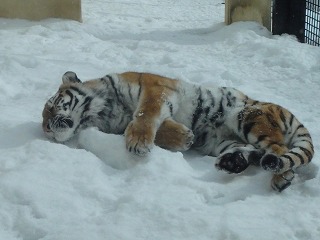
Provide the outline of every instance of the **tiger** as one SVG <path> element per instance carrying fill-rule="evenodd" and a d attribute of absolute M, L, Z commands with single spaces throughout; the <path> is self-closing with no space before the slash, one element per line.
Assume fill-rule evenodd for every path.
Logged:
<path fill-rule="evenodd" d="M 228 173 L 240 174 L 250 165 L 254 165 L 272 173 L 271 186 L 274 190 L 280 192 L 290 186 L 298 167 L 307 165 L 313 157 L 314 151 L 312 139 L 309 132 L 297 118 L 285 108 L 273 103 L 263 102 L 252 99 L 237 89 L 229 87 L 205 87 L 198 84 L 144 72 L 132 72 L 114 73 L 82 82 L 74 72 L 68 71 L 62 77 L 62 82 L 56 94 L 46 102 L 42 114 L 43 119 L 42 126 L 44 134 L 53 141 L 64 143 L 76 136 L 80 131 L 89 127 L 97 127 L 101 132 L 124 135 L 127 151 L 143 156 L 149 153 L 154 145 L 173 151 L 185 151 L 193 148 L 201 154 L 216 157 L 215 167 Z"/>

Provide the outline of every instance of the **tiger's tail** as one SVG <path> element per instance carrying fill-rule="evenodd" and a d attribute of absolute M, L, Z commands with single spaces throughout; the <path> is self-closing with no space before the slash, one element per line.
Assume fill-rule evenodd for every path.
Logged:
<path fill-rule="evenodd" d="M 301 166 L 306 165 L 311 162 L 314 155 L 314 148 L 311 136 L 308 130 L 292 115 L 291 120 L 290 129 L 287 130 L 285 136 L 288 148 L 287 152 L 279 156 L 271 153 L 265 155 L 261 160 L 261 166 L 266 170 L 272 171 L 277 174 L 282 174 L 288 171 L 295 171 L 295 169 Z"/>

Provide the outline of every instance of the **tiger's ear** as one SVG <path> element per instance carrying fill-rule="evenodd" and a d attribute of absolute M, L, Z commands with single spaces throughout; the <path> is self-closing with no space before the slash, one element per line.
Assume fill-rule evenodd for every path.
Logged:
<path fill-rule="evenodd" d="M 76 73 L 72 72 L 73 71 L 69 71 L 65 73 L 62 77 L 62 81 L 64 84 L 69 83 L 82 83 L 80 79 L 77 77 Z"/>

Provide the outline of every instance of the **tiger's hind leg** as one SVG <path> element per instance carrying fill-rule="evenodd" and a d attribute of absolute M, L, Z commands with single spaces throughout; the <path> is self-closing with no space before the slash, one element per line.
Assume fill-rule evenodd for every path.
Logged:
<path fill-rule="evenodd" d="M 193 143 L 194 136 L 192 130 L 191 130 L 184 125 L 177 122 L 170 118 L 167 118 L 161 125 L 156 134 L 155 140 L 155 144 L 160 147 L 173 151 L 185 151 L 189 149 Z"/>
<path fill-rule="evenodd" d="M 237 141 L 226 141 L 224 140 L 218 145 L 217 150 L 221 152 L 217 159 L 216 166 L 219 170 L 223 170 L 229 173 L 240 173 L 244 171 L 249 165 L 254 165 L 261 166 L 261 161 L 266 157 L 270 156 L 270 154 L 265 154 L 265 149 L 258 149 L 253 146 L 254 145 L 238 143 Z M 290 186 L 292 181 L 294 178 L 294 171 L 291 169 L 281 174 L 274 174 L 271 183 L 271 187 L 276 191 L 280 192 Z"/>
<path fill-rule="evenodd" d="M 260 166 L 265 170 L 270 171 L 274 173 L 271 183 L 272 188 L 280 192 L 288 187 L 291 183 L 294 177 L 294 170 L 299 167 L 309 163 L 313 156 L 314 152 L 312 142 L 312 140 L 308 131 L 289 111 L 277 105 L 266 103 L 260 103 L 259 105 L 248 107 L 242 110 L 238 115 L 238 129 L 241 130 L 240 137 L 257 148 L 266 150 L 266 154 L 261 158 L 258 164 Z"/>
<path fill-rule="evenodd" d="M 215 165 L 219 170 L 223 170 L 229 173 L 240 173 L 244 171 L 250 164 L 257 164 L 263 155 L 264 155 L 265 151 L 260 149 L 256 149 L 253 145 L 249 144 L 239 143 L 238 141 L 230 140 L 223 140 L 215 147 L 216 155 L 218 155 L 217 160 Z"/>

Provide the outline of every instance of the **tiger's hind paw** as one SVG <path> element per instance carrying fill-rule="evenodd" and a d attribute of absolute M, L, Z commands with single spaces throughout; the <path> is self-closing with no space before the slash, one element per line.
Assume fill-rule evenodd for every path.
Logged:
<path fill-rule="evenodd" d="M 194 134 L 193 134 L 192 130 L 188 130 L 184 133 L 186 134 L 183 134 L 182 138 L 183 140 L 181 144 L 180 149 L 175 149 L 178 151 L 184 151 L 188 150 L 192 146 L 194 138 Z"/>
<path fill-rule="evenodd" d="M 229 173 L 240 173 L 244 171 L 249 165 L 249 164 L 240 151 L 235 151 L 237 152 L 223 154 L 222 156 L 218 157 L 217 162 L 215 165 L 219 170 L 223 170 Z"/>
<path fill-rule="evenodd" d="M 155 142 L 156 145 L 169 150 L 174 151 L 184 151 L 188 150 L 192 146 L 194 139 L 194 135 L 192 131 L 184 125 L 180 123 L 176 122 L 172 119 L 166 119 L 162 124 L 156 133 Z"/>
<path fill-rule="evenodd" d="M 290 171 L 284 172 L 284 173 L 279 175 L 277 174 L 273 176 L 271 183 L 271 187 L 276 191 L 281 192 L 290 186 L 292 181 L 294 178 L 294 171 L 292 170 L 288 170 Z"/>

